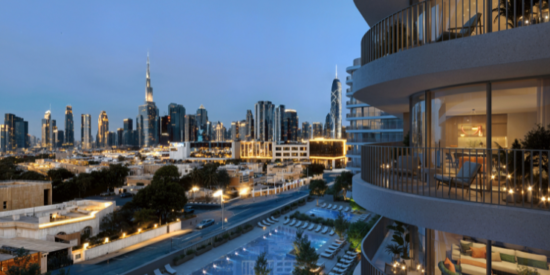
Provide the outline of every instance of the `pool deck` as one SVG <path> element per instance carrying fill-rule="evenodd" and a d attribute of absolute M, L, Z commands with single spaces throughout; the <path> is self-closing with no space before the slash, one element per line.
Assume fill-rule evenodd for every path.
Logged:
<path fill-rule="evenodd" d="M 283 225 L 285 217 L 290 215 L 295 211 L 306 212 L 313 208 L 317 207 L 317 200 L 314 200 L 280 217 L 278 222 L 266 228 L 265 230 L 255 226 L 252 231 L 211 250 L 179 266 L 173 268 L 180 274 L 190 274 L 209 264 L 222 256 L 231 252 L 241 247 L 245 244 L 263 236 L 267 232 L 281 226 L 290 227 L 287 225 Z M 324 262 L 325 265 L 324 274 L 327 274 L 336 265 L 338 256 L 343 256 L 346 250 L 348 250 L 349 244 L 347 244 L 331 259 L 320 257 L 319 258 L 318 262 Z M 322 235 L 329 238 L 326 244 L 321 247 L 317 250 L 317 254 L 322 254 L 328 246 L 330 246 L 339 237 L 336 235 L 330 237 L 328 233 L 326 234 L 312 232 L 315 234 Z M 326 202 L 329 203 L 347 206 L 350 205 L 345 202 Z M 325 202 L 322 198 L 319 198 L 319 205 Z"/>

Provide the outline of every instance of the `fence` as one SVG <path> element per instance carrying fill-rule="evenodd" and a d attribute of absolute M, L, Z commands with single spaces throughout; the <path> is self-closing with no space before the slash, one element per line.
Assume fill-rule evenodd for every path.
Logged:
<path fill-rule="evenodd" d="M 383 242 L 388 231 L 387 226 L 393 222 L 389 219 L 382 216 L 373 227 L 370 232 L 366 235 L 362 242 L 361 253 L 361 275 L 385 275 L 385 273 L 374 265 L 371 261 Z"/>
<path fill-rule="evenodd" d="M 549 151 L 541 150 L 530 150 L 459 148 L 414 148 L 394 146 L 367 145 L 362 147 L 361 160 L 362 158 L 361 176 L 364 181 L 383 188 L 419 195 L 497 205 L 535 209 L 548 211 L 550 179 Z"/>
<path fill-rule="evenodd" d="M 361 45 L 361 61 L 362 65 L 391 54 L 431 43 L 435 43 L 487 33 L 549 22 L 548 1 L 517 0 L 428 0 L 416 4 L 388 16 L 371 27 L 362 38 Z"/>

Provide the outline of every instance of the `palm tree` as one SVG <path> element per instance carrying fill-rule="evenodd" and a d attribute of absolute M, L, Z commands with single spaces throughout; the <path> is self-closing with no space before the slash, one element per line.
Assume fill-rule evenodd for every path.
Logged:
<path fill-rule="evenodd" d="M 296 263 L 292 275 L 307 275 L 313 274 L 315 273 L 310 271 L 317 269 L 317 263 L 319 256 L 316 252 L 315 248 L 311 246 L 311 242 L 309 241 L 307 236 L 303 234 L 303 231 L 298 231 L 296 234 L 296 238 L 293 244 L 294 249 L 296 256 Z"/>
<path fill-rule="evenodd" d="M 258 256 L 256 263 L 254 267 L 254 271 L 255 275 L 268 275 L 271 273 L 271 269 L 268 268 L 268 264 L 266 256 L 267 252 L 265 251 Z"/>
<path fill-rule="evenodd" d="M 340 239 L 344 239 L 344 235 L 347 229 L 349 224 L 345 218 L 341 211 L 340 211 L 337 216 L 334 222 L 334 232 L 338 235 Z"/>

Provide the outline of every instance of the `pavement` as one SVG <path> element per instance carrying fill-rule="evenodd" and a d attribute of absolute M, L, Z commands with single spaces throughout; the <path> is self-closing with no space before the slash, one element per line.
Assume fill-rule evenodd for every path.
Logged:
<path fill-rule="evenodd" d="M 211 210 L 196 210 L 197 217 L 191 220 L 186 220 L 182 221 L 182 230 L 190 233 L 174 236 L 168 236 L 163 239 L 156 239 L 151 240 L 145 244 L 123 252 L 124 253 L 113 252 L 114 257 L 106 257 L 101 261 L 95 261 L 94 264 L 82 264 L 80 263 L 70 266 L 70 274 L 75 275 L 90 275 L 95 274 L 110 275 L 121 274 L 135 267 L 182 248 L 201 240 L 203 236 L 210 235 L 217 231 L 222 231 L 222 209 L 218 209 Z M 252 198 L 236 201 L 232 203 L 223 209 L 223 215 L 227 220 L 223 227 L 228 227 L 241 222 L 255 215 L 260 211 L 264 211 L 275 208 L 282 204 L 309 193 L 306 189 L 295 189 L 291 191 L 276 195 Z M 211 226 L 201 230 L 195 230 L 196 224 L 202 220 L 212 218 L 217 222 Z M 110 197 L 104 197 L 107 201 Z"/>

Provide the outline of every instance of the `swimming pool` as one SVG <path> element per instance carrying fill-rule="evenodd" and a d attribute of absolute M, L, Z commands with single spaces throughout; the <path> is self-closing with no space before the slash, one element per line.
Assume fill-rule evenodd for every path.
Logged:
<path fill-rule="evenodd" d="M 312 214 L 316 216 L 314 217 L 319 217 L 331 219 L 336 219 L 337 216 L 339 211 L 335 210 L 330 210 L 316 207 L 304 213 L 311 216 Z M 342 213 L 347 221 L 349 221 L 356 215 L 351 213 L 352 212 L 346 212 L 342 211 Z"/>
<path fill-rule="evenodd" d="M 293 256 L 288 254 L 293 250 L 292 243 L 296 236 L 297 229 L 281 226 L 273 230 L 237 249 L 219 258 L 200 269 L 190 274 L 197 275 L 209 274 L 218 275 L 240 274 L 247 275 L 253 275 L 255 262 L 260 253 L 267 251 L 267 256 L 269 268 L 273 270 L 273 274 L 288 275 L 292 274 L 294 267 L 295 260 Z M 321 235 L 313 234 L 309 232 L 304 232 L 308 237 L 312 244 L 317 250 L 329 240 L 329 238 Z"/>

